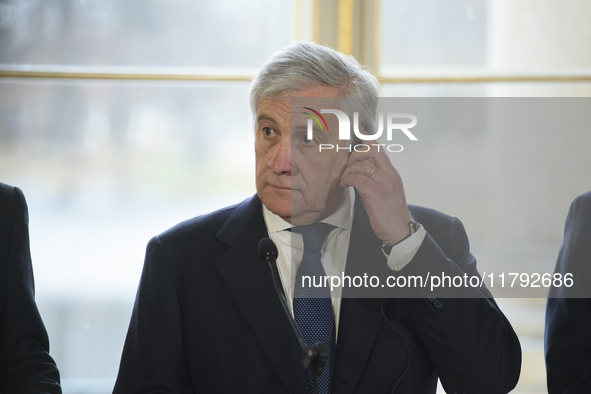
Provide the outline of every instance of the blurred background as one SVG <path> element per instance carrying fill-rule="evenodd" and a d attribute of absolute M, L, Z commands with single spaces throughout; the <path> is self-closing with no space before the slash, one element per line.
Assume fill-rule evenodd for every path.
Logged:
<path fill-rule="evenodd" d="M 29 203 L 31 243 L 38 304 L 49 333 L 52 353 L 60 369 L 65 394 L 108 393 L 112 391 L 148 240 L 177 222 L 240 201 L 255 192 L 253 134 L 247 100 L 249 80 L 270 55 L 294 40 L 311 40 L 351 54 L 372 68 L 382 83 L 383 97 L 591 97 L 591 0 L 450 0 L 443 2 L 436 0 L 198 0 L 0 0 L 0 181 L 21 187 Z M 425 158 L 421 166 L 399 165 L 409 202 L 435 208 L 462 219 L 471 238 L 473 254 L 486 266 L 527 262 L 533 271 L 552 273 L 569 204 L 578 195 L 591 189 L 591 130 L 572 133 L 566 127 L 544 136 L 531 129 L 517 134 L 464 128 L 439 131 L 417 148 Z M 522 375 L 516 393 L 546 393 L 543 353 L 544 298 L 497 300 L 519 334 L 524 353 Z"/>

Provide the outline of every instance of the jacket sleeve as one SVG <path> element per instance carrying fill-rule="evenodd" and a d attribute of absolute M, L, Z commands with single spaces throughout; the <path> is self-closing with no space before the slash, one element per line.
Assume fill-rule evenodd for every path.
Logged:
<path fill-rule="evenodd" d="M 487 289 L 470 287 L 457 293 L 461 298 L 445 298 L 440 296 L 447 293 L 428 288 L 421 294 L 407 300 L 412 319 L 431 359 L 442 384 L 447 393 L 507 393 L 515 387 L 519 377 L 521 365 L 521 350 L 519 341 L 509 322 L 499 309 Z M 480 276 L 476 269 L 476 261 L 470 252 L 468 240 L 462 223 L 457 218 L 450 218 L 447 244 L 437 244 L 428 233 L 413 260 L 405 269 L 407 275 L 440 275 L 444 273 L 449 276 Z"/>
<path fill-rule="evenodd" d="M 35 302 L 32 265 L 29 246 L 28 213 L 26 202 L 23 193 L 16 187 L 9 191 L 6 185 L 1 185 L 0 207 L 2 211 L 1 219 L 0 250 L 0 280 L 6 281 L 0 298 L 0 392 L 13 393 L 61 393 L 59 372 L 55 363 L 49 354 L 49 343 L 48 336 Z"/>
<path fill-rule="evenodd" d="M 573 275 L 575 286 L 568 289 L 551 287 L 546 307 L 545 336 L 545 353 L 548 393 L 591 393 L 591 315 L 591 302 L 588 284 L 591 277 L 591 201 L 591 191 L 574 200 L 571 205 L 565 226 L 564 239 L 559 252 L 555 272 L 564 275 L 568 273 Z"/>
<path fill-rule="evenodd" d="M 118 375 L 113 394 L 194 393 L 183 341 L 183 313 L 167 258 L 159 237 L 154 237 L 148 244 L 144 266 L 124 347 Z"/>

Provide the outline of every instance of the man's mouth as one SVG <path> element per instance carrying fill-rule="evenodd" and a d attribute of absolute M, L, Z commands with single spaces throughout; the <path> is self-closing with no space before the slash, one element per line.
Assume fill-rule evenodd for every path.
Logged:
<path fill-rule="evenodd" d="M 285 190 L 292 190 L 291 187 L 287 186 L 281 186 L 270 184 L 269 185 L 271 186 L 278 189 Z"/>

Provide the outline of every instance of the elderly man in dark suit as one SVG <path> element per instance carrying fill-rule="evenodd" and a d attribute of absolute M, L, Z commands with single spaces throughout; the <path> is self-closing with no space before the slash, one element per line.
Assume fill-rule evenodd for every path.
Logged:
<path fill-rule="evenodd" d="M 318 381 L 320 393 L 435 393 L 438 377 L 449 393 L 506 393 L 514 387 L 519 377 L 521 354 L 517 336 L 486 290 L 471 289 L 469 298 L 445 299 L 419 289 L 415 297 L 350 298 L 341 287 L 327 291 L 325 297 L 309 297 L 298 283 L 303 271 L 315 275 L 354 274 L 369 268 L 407 275 L 426 275 L 429 270 L 442 270 L 451 275 L 479 275 L 462 224 L 456 219 L 426 208 L 407 206 L 401 179 L 383 151 L 356 152 L 343 149 L 318 153 L 319 143 L 338 144 L 334 116 L 310 138 L 305 127 L 306 116 L 323 108 L 340 108 L 340 97 L 367 97 L 371 114 L 359 117 L 363 134 L 375 133 L 378 81 L 352 58 L 322 46 L 307 43 L 294 43 L 276 54 L 263 67 L 251 85 L 251 107 L 255 123 L 256 195 L 236 205 L 179 224 L 150 241 L 114 393 L 306 393 L 313 389 L 310 373 L 302 368 L 302 351 L 277 296 L 266 264 L 262 261 L 257 246 L 261 238 L 269 237 L 278 247 L 277 262 L 281 291 L 308 347 L 319 341 L 327 344 L 327 364 Z M 312 102 L 305 111 L 292 109 L 295 101 Z"/>
<path fill-rule="evenodd" d="M 0 393 L 50 393 L 54 394 L 61 393 L 59 373 L 55 363 L 49 354 L 49 343 L 48 336 L 36 305 L 34 295 L 33 273 L 29 247 L 28 220 L 27 206 L 23 194 L 20 189 L 0 183 Z"/>
<path fill-rule="evenodd" d="M 547 373 L 547 385 L 549 394 L 568 393 L 591 393 L 591 291 L 588 286 L 591 279 L 591 190 L 577 197 L 572 203 L 565 223 L 564 238 L 558 256 L 555 272 L 564 276 L 568 274 L 572 275 L 574 285 L 570 287 L 551 287 L 546 308 L 545 353 Z"/>

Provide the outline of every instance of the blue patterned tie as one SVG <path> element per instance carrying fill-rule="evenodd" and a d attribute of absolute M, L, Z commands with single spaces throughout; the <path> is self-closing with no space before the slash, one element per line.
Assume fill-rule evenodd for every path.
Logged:
<path fill-rule="evenodd" d="M 296 274 L 293 305 L 294 318 L 308 347 L 320 342 L 326 345 L 329 356 L 323 372 L 318 379 L 318 389 L 320 394 L 330 394 L 332 390 L 332 383 L 334 371 L 334 364 L 336 351 L 335 326 L 330 287 L 314 287 L 314 276 L 317 285 L 322 278 L 322 283 L 326 274 L 321 262 L 321 251 L 324 240 L 334 226 L 324 223 L 317 223 L 309 226 L 292 227 L 292 232 L 302 234 L 304 247 L 302 259 Z M 307 286 L 309 281 L 305 281 L 306 286 L 302 288 L 302 279 L 305 275 L 312 279 L 312 287 Z M 308 367 L 307 373 L 309 385 L 312 391 L 312 381 L 311 372 Z M 302 359 L 304 354 L 302 349 Z"/>

